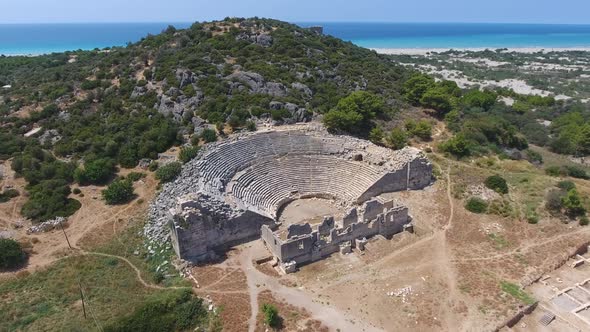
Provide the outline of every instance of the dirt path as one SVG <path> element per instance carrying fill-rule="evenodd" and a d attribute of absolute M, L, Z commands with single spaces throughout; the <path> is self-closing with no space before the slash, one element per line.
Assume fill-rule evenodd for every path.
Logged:
<path fill-rule="evenodd" d="M 257 270 L 253 264 L 253 259 L 256 253 L 265 250 L 261 241 L 256 241 L 244 249 L 240 254 L 238 258 L 242 268 L 247 278 L 248 288 L 248 292 L 250 296 L 251 311 L 251 315 L 248 323 L 250 332 L 254 331 L 256 327 L 256 317 L 259 310 L 258 295 L 262 290 L 269 290 L 274 294 L 293 306 L 304 308 L 312 315 L 312 319 L 320 321 L 332 331 L 383 331 L 362 321 L 350 317 L 350 314 L 344 313 L 333 307 L 324 305 L 314 301 L 311 295 L 301 290 L 285 286 L 280 283 L 278 279 L 267 275 Z"/>
<path fill-rule="evenodd" d="M 167 289 L 186 289 L 191 287 L 165 287 L 153 284 L 148 282 L 144 280 L 139 269 L 130 261 L 127 258 L 120 256 L 97 252 L 90 252 L 82 250 L 78 251 L 83 255 L 90 255 L 106 257 L 114 258 L 120 260 L 124 262 L 135 271 L 138 280 L 144 287 L 154 289 L 160 289 L 158 290 Z"/>
<path fill-rule="evenodd" d="M 518 247 L 508 252 L 503 253 L 490 256 L 482 257 L 478 257 L 459 259 L 455 259 L 454 262 L 461 262 L 459 263 L 474 261 L 485 261 L 497 259 L 516 254 L 520 252 L 525 252 L 531 249 L 549 244 L 570 236 L 578 234 L 590 234 L 590 228 L 583 228 L 571 232 L 562 234 L 550 239 L 540 242 L 534 242 L 522 247 Z"/>
<path fill-rule="evenodd" d="M 452 186 L 451 173 L 451 164 L 449 164 L 446 174 L 446 179 L 447 183 L 446 194 L 449 206 L 449 214 L 447 224 L 443 227 L 443 231 L 435 235 L 435 239 L 439 244 L 440 248 L 435 253 L 440 257 L 434 261 L 439 262 L 438 267 L 442 273 L 446 278 L 446 282 L 448 286 L 449 295 L 447 299 L 448 303 L 448 307 L 444 312 L 444 320 L 447 331 L 460 330 L 468 330 L 469 328 L 460 323 L 462 321 L 453 310 L 461 302 L 462 296 L 458 290 L 457 279 L 457 274 L 453 266 L 454 261 L 452 252 L 448 244 L 447 238 L 449 232 L 453 227 L 455 212 L 455 206 L 451 190 Z M 468 311 L 472 310 L 468 307 Z"/>

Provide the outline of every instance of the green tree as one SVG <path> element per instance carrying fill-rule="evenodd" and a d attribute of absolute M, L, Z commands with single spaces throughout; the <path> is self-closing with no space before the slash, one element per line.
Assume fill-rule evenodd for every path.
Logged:
<path fill-rule="evenodd" d="M 162 182 L 170 182 L 174 180 L 180 173 L 182 169 L 182 167 L 181 163 L 177 162 L 172 162 L 160 167 L 157 169 L 155 174 L 156 178 Z"/>
<path fill-rule="evenodd" d="M 197 156 L 200 149 L 196 146 L 183 146 L 180 151 L 179 155 L 179 159 L 182 163 L 186 163 L 193 159 Z"/>
<path fill-rule="evenodd" d="M 263 304 L 262 309 L 262 310 L 264 317 L 264 322 L 269 326 L 273 328 L 275 328 L 279 327 L 280 323 L 280 317 L 278 311 L 278 310 L 274 305 L 270 304 Z"/>
<path fill-rule="evenodd" d="M 114 161 L 108 158 L 101 158 L 103 159 L 98 159 L 87 162 L 84 166 L 84 168 L 78 168 L 74 173 L 74 177 L 75 181 L 83 185 L 90 184 L 102 184 L 109 180 L 112 176 L 115 170 L 115 165 Z"/>
<path fill-rule="evenodd" d="M 471 144 L 462 133 L 461 133 L 456 135 L 440 145 L 441 150 L 449 153 L 459 158 L 471 155 Z"/>
<path fill-rule="evenodd" d="M 406 132 L 400 128 L 394 128 L 387 136 L 385 139 L 388 146 L 394 150 L 398 150 L 404 148 L 407 144 L 408 137 Z"/>
<path fill-rule="evenodd" d="M 407 132 L 411 135 L 416 136 L 424 140 L 430 139 L 432 134 L 432 125 L 429 121 L 425 120 L 416 121 L 412 119 L 408 119 L 405 123 L 405 127 Z"/>
<path fill-rule="evenodd" d="M 215 142 L 217 139 L 217 135 L 214 129 L 207 128 L 203 130 L 200 136 L 203 140 L 207 143 Z"/>
<path fill-rule="evenodd" d="M 369 92 L 363 91 L 355 91 L 348 96 L 340 100 L 337 106 L 324 115 L 324 125 L 330 130 L 340 130 L 352 133 L 359 133 L 366 129 L 374 118 L 379 114 L 383 112 L 384 102 L 381 98 Z"/>
<path fill-rule="evenodd" d="M 377 144 L 382 144 L 384 136 L 385 135 L 383 130 L 381 127 L 377 126 L 372 129 L 371 130 L 369 134 L 369 139 L 372 143 Z"/>
<path fill-rule="evenodd" d="M 433 109 L 442 114 L 450 112 L 453 108 L 453 103 L 452 96 L 448 94 L 448 92 L 441 88 L 438 87 L 427 90 L 422 96 L 419 101 L 422 106 Z"/>
<path fill-rule="evenodd" d="M 435 86 L 435 82 L 433 78 L 425 74 L 417 73 L 412 76 L 406 81 L 402 84 L 402 93 L 405 99 L 410 103 L 414 105 L 419 105 L 421 99 L 426 92 Z"/>
<path fill-rule="evenodd" d="M 509 190 L 505 179 L 498 175 L 492 175 L 486 179 L 484 183 L 486 187 L 495 191 L 501 194 L 507 194 Z"/>
<path fill-rule="evenodd" d="M 460 131 L 461 127 L 461 116 L 458 110 L 452 110 L 445 115 L 444 119 L 447 126 L 451 131 L 456 132 Z"/>
<path fill-rule="evenodd" d="M 577 153 L 583 155 L 589 155 L 590 153 L 590 123 L 585 123 L 580 129 L 577 139 Z"/>
<path fill-rule="evenodd" d="M 67 217 L 75 213 L 81 206 L 80 202 L 74 199 L 67 198 L 71 192 L 70 188 L 67 181 L 60 179 L 44 180 L 35 185 L 29 186 L 27 190 L 29 191 L 29 200 L 21 207 L 21 214 L 25 217 L 40 222 L 48 220 L 59 216 L 63 217 Z"/>
<path fill-rule="evenodd" d="M 26 255 L 21 246 L 17 241 L 10 239 L 0 238 L 0 269 L 10 269 L 15 268 L 23 264 L 26 259 Z"/>
<path fill-rule="evenodd" d="M 490 109 L 496 102 L 498 96 L 494 92 L 490 91 L 481 91 L 478 89 L 473 89 L 465 94 L 462 99 L 463 104 L 467 107 L 474 108 L 472 107 L 480 108 L 486 111 Z"/>
<path fill-rule="evenodd" d="M 134 196 L 134 192 L 132 182 L 129 178 L 125 180 L 117 180 L 111 183 L 106 189 L 102 191 L 102 195 L 107 204 L 112 205 L 119 204 L 123 204 L 129 202 Z"/>
<path fill-rule="evenodd" d="M 484 213 L 487 211 L 488 205 L 484 200 L 478 197 L 472 197 L 467 200 L 465 207 L 468 211 L 479 214 Z"/>
<path fill-rule="evenodd" d="M 562 203 L 567 215 L 574 217 L 584 215 L 586 211 L 580 196 L 576 189 L 570 189 L 567 193 L 562 199 Z"/>

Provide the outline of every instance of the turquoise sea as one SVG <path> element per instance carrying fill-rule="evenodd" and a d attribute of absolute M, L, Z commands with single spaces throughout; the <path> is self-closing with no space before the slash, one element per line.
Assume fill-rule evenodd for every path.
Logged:
<path fill-rule="evenodd" d="M 365 47 L 376 48 L 462 48 L 541 47 L 545 48 L 590 47 L 590 25 L 500 24 L 444 23 L 347 23 L 305 22 L 298 25 L 306 26 L 319 25 L 324 27 L 324 32 Z M 138 41 L 149 33 L 154 34 L 159 33 L 170 24 L 178 28 L 187 28 L 191 23 L 94 23 L 92 24 L 0 24 L 0 54 L 10 55 L 19 54 L 38 54 L 81 49 L 85 50 L 113 46 L 122 46 L 129 42 Z"/>
<path fill-rule="evenodd" d="M 136 42 L 148 34 L 157 34 L 164 30 L 170 24 L 178 28 L 190 27 L 190 23 L 89 23 L 87 24 L 0 24 L 0 54 L 9 55 L 32 55 L 81 49 L 86 50 L 116 46 L 123 46 L 130 42 Z"/>

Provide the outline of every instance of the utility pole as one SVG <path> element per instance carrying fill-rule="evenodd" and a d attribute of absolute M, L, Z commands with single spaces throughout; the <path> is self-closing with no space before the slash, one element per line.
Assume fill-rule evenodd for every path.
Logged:
<path fill-rule="evenodd" d="M 67 242 L 70 249 L 73 249 L 71 245 L 67 235 L 63 226 L 63 223 L 61 219 L 60 219 L 59 223 L 65 237 Z"/>
<path fill-rule="evenodd" d="M 80 280 L 79 279 L 78 285 L 79 283 L 79 289 L 82 303 L 83 311 L 85 319 L 87 319 L 87 316 L 85 306 L 85 302 L 84 297 Z"/>

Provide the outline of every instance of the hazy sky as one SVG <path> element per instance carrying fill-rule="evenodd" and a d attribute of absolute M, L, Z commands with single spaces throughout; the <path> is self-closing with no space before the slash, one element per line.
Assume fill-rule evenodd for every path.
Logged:
<path fill-rule="evenodd" d="M 254 16 L 275 18 L 294 22 L 317 21 L 375 21 L 398 22 L 505 22 L 528 23 L 590 23 L 590 0 L 385 0 L 199 0 L 8 0 L 0 0 L 0 23 L 80 22 L 187 22 L 220 19 L 226 16 L 250 17 Z"/>

